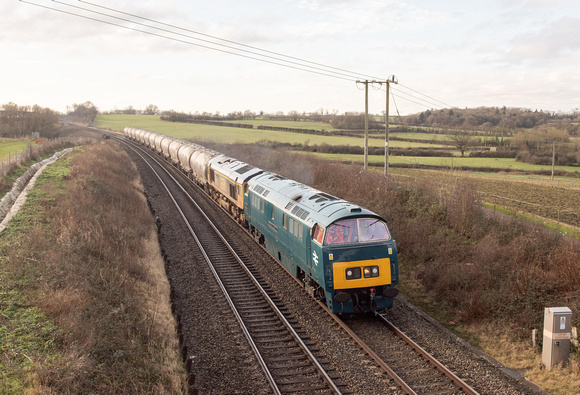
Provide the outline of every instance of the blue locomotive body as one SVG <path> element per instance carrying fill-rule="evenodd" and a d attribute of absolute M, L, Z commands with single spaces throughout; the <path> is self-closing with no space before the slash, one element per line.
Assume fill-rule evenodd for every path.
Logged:
<path fill-rule="evenodd" d="M 300 183 L 249 165 L 198 145 L 141 129 L 125 128 L 126 137 L 140 142 L 167 158 L 180 167 L 235 219 L 249 230 L 258 242 L 294 276 L 302 281 L 306 290 L 315 298 L 325 300 L 329 309 L 335 313 L 349 313 L 377 311 L 392 307 L 394 298 L 398 292 L 394 287 L 398 282 L 398 265 L 396 243 L 392 238 L 385 220 L 373 212 Z"/>
<path fill-rule="evenodd" d="M 269 252 L 293 275 L 303 281 L 306 288 L 314 297 L 325 299 L 328 307 L 335 313 L 347 313 L 376 311 L 391 307 L 397 291 L 394 287 L 398 282 L 398 267 L 396 243 L 392 238 L 384 220 L 372 212 L 325 193 L 272 173 L 265 172 L 248 181 L 248 190 L 245 196 L 244 211 L 251 232 L 262 241 Z"/>

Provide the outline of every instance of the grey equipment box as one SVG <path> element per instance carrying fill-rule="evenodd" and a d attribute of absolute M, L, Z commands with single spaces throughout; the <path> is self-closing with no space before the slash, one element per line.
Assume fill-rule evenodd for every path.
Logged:
<path fill-rule="evenodd" d="M 542 364 L 549 370 L 561 363 L 563 367 L 567 364 L 570 351 L 571 335 L 571 323 L 572 313 L 570 309 L 566 307 L 552 307 L 550 308 L 545 308 L 544 321 Z"/>

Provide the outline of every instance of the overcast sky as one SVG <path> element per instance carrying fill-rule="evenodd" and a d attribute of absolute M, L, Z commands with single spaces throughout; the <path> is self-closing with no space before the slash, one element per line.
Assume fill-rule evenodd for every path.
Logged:
<path fill-rule="evenodd" d="M 34 3 L 170 37 L 174 40 L 146 34 L 13 0 L 3 0 L 0 4 L 0 104 L 39 105 L 64 112 L 73 104 L 90 100 L 102 111 L 132 107 L 139 110 L 152 103 L 162 109 L 188 112 L 275 111 L 364 111 L 364 89 L 356 84 L 357 78 L 382 79 L 394 74 L 400 84 L 392 85 L 396 105 L 391 101 L 391 113 L 409 114 L 432 108 L 494 106 L 518 107 L 568 112 L 580 107 L 580 3 L 576 0 L 497 0 L 493 1 L 427 0 L 248 0 L 244 1 L 200 0 L 131 1 L 127 0 L 62 0 L 63 3 L 129 18 L 86 3 L 86 1 L 227 40 L 349 71 L 355 74 L 337 78 L 250 59 L 193 45 L 211 45 L 191 38 L 217 40 L 161 25 L 156 27 L 181 33 L 177 35 L 90 13 L 48 0 L 29 0 Z M 376 86 L 369 90 L 370 112 L 379 113 L 385 109 L 385 92 Z M 235 51 L 222 46 L 223 51 Z"/>

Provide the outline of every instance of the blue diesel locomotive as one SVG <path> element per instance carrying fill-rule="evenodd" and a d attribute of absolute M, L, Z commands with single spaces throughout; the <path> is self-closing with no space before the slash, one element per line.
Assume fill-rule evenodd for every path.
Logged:
<path fill-rule="evenodd" d="M 294 276 L 302 281 L 306 290 L 314 297 L 325 301 L 329 309 L 335 313 L 350 313 L 378 311 L 392 307 L 394 297 L 399 293 L 395 286 L 398 282 L 398 265 L 396 243 L 389 231 L 385 220 L 373 212 L 300 183 L 263 170 L 192 143 L 183 141 L 154 132 L 125 127 L 125 137 L 138 141 L 159 153 L 178 166 L 207 191 L 210 196 L 241 224 Z"/>

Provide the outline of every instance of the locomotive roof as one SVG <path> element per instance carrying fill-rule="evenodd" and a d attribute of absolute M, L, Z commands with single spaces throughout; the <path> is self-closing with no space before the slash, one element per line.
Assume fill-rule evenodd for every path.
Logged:
<path fill-rule="evenodd" d="M 324 226 L 328 226 L 333 222 L 341 218 L 364 215 L 378 217 L 378 215 L 369 210 L 311 187 L 283 177 L 277 174 L 268 172 L 265 172 L 248 182 L 254 193 L 258 194 L 277 205 L 284 210 L 305 221 L 311 224 L 318 223 Z"/>
<path fill-rule="evenodd" d="M 242 182 L 264 171 L 246 163 L 230 157 L 228 157 L 222 154 L 221 153 L 209 160 L 210 167 L 223 174 L 232 180 L 238 182 Z"/>

